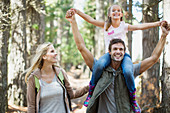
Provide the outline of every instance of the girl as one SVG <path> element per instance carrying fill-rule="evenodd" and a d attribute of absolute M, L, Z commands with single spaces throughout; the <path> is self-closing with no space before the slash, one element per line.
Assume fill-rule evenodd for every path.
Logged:
<path fill-rule="evenodd" d="M 27 79 L 28 79 L 27 90 L 27 97 L 28 113 L 70 113 L 69 106 L 70 103 L 69 98 L 77 98 L 84 95 L 84 94 L 88 92 L 89 87 L 87 86 L 81 89 L 74 91 L 73 90 L 68 80 L 67 75 L 64 70 L 54 65 L 57 63 L 57 57 L 56 59 L 57 54 L 52 44 L 50 43 L 44 43 L 37 48 L 35 58 L 34 56 L 33 64 L 27 71 L 25 79 L 27 83 Z"/>
<path fill-rule="evenodd" d="M 71 11 L 73 11 L 80 16 L 85 20 L 90 23 L 94 25 L 99 27 L 104 28 L 105 49 L 106 54 L 101 57 L 95 65 L 92 72 L 92 76 L 91 80 L 89 84 L 90 88 L 89 89 L 89 93 L 84 104 L 86 106 L 88 106 L 88 103 L 91 97 L 96 84 L 102 73 L 104 68 L 108 66 L 110 63 L 110 56 L 108 52 L 108 47 L 111 39 L 112 40 L 114 38 L 119 38 L 125 41 L 126 34 L 128 31 L 141 30 L 147 29 L 159 26 L 161 25 L 161 22 L 147 23 L 146 23 L 139 25 L 130 25 L 126 23 L 122 20 L 123 14 L 123 12 L 120 6 L 118 5 L 114 5 L 110 7 L 109 7 L 108 11 L 107 18 L 106 22 L 104 22 L 98 21 L 76 9 L 72 8 Z M 139 113 L 141 112 L 140 108 L 136 101 L 136 97 L 135 94 L 136 90 L 135 85 L 133 73 L 133 67 L 131 59 L 127 51 L 121 65 L 128 89 L 129 89 L 130 96 L 133 109 L 134 112 Z M 72 14 L 70 13 L 70 17 Z"/>

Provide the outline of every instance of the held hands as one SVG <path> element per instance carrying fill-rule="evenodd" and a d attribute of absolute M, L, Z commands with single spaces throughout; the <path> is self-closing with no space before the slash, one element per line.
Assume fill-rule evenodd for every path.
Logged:
<path fill-rule="evenodd" d="M 66 14 L 65 18 L 71 23 L 73 22 L 74 19 L 75 21 L 75 11 L 71 9 L 67 11 Z"/>
<path fill-rule="evenodd" d="M 169 25 L 167 21 L 162 21 L 161 24 L 162 34 L 163 36 L 167 36 L 170 30 L 170 23 Z"/>

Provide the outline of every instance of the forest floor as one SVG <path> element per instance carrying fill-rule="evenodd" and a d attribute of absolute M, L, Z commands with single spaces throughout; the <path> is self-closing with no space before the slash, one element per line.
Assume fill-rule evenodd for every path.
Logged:
<path fill-rule="evenodd" d="M 75 69 L 74 67 L 68 72 L 67 72 L 70 83 L 74 90 L 75 89 L 80 88 L 84 86 L 88 85 L 90 80 L 87 74 L 85 75 L 82 74 L 82 70 L 78 69 Z M 73 111 L 70 113 L 84 113 L 86 112 L 86 108 L 87 107 L 83 106 L 83 103 L 87 95 L 88 94 L 84 95 L 84 96 L 77 99 L 70 100 L 72 101 L 72 105 Z M 26 113 L 27 109 L 27 107 L 23 107 L 12 104 L 9 101 L 8 105 L 9 103 L 8 108 L 8 112 L 6 113 Z"/>

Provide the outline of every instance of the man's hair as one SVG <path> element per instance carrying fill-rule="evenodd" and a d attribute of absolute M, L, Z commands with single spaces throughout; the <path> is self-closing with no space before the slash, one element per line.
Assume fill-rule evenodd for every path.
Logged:
<path fill-rule="evenodd" d="M 124 47 L 124 51 L 126 51 L 126 49 L 124 41 L 120 39 L 113 39 L 110 41 L 109 48 L 108 48 L 110 52 L 111 50 L 111 48 L 113 44 L 121 43 Z"/>

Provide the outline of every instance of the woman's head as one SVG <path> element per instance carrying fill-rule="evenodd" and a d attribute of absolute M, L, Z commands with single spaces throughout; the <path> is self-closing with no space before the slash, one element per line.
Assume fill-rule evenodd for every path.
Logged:
<path fill-rule="evenodd" d="M 122 21 L 123 19 L 123 11 L 121 7 L 119 5 L 115 4 L 113 5 L 108 8 L 107 17 L 106 23 L 107 21 L 106 28 L 106 32 L 112 23 L 112 19 L 114 19 Z"/>
<path fill-rule="evenodd" d="M 38 68 L 41 69 L 44 63 L 44 58 L 46 55 L 49 49 L 49 47 L 53 47 L 53 45 L 52 44 L 48 42 L 49 43 L 44 43 L 38 46 L 37 50 L 36 48 L 36 53 L 32 61 L 32 63 L 31 67 L 26 70 L 27 72 L 25 78 L 25 80 L 26 82 L 28 77 L 32 71 Z"/>

